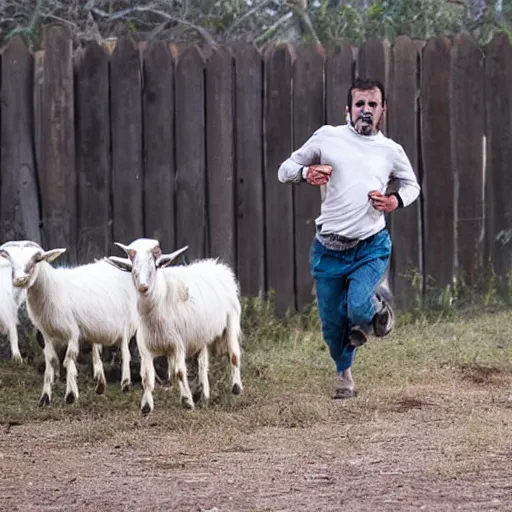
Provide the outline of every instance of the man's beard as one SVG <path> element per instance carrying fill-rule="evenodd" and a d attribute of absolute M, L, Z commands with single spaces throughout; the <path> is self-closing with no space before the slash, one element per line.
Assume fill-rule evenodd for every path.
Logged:
<path fill-rule="evenodd" d="M 353 125 L 356 131 L 361 135 L 369 136 L 377 132 L 374 128 L 373 121 L 373 116 L 367 113 L 359 115 Z"/>

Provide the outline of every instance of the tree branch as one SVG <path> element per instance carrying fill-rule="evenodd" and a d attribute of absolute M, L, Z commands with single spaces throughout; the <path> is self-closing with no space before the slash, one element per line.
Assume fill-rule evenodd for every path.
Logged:
<path fill-rule="evenodd" d="M 230 33 L 246 19 L 265 7 L 271 3 L 274 3 L 274 0 L 263 0 L 262 2 L 251 9 L 245 13 L 239 18 L 229 27 L 225 31 L 224 35 L 228 35 Z"/>
<path fill-rule="evenodd" d="M 316 32 L 309 16 L 306 11 L 305 11 L 298 5 L 291 5 L 292 9 L 297 15 L 301 20 L 305 26 L 307 28 L 315 43 L 320 44 L 320 40 Z"/>
<path fill-rule="evenodd" d="M 62 23 L 65 23 L 77 28 L 77 24 L 72 21 L 64 19 L 64 18 L 54 15 L 50 13 L 51 14 L 41 14 L 40 16 L 45 19 L 53 19 Z"/>
<path fill-rule="evenodd" d="M 193 23 L 171 15 L 162 10 L 156 9 L 150 6 L 146 7 L 138 6 L 125 9 L 116 12 L 109 16 L 107 20 L 111 21 L 121 19 L 130 14 L 140 12 L 147 12 L 158 15 L 166 19 L 189 27 L 197 31 L 203 38 L 206 42 L 212 45 L 216 45 L 216 42 L 212 35 L 205 29 Z"/>
<path fill-rule="evenodd" d="M 277 30 L 280 26 L 293 17 L 293 13 L 291 10 L 280 18 L 261 35 L 254 39 L 254 43 L 257 44 L 264 40 Z"/>
<path fill-rule="evenodd" d="M 16 34 L 31 34 L 34 30 L 40 17 L 42 8 L 43 0 L 37 0 L 37 3 L 33 12 L 28 27 L 17 27 L 13 29 L 7 34 L 6 39 L 8 40 Z"/>

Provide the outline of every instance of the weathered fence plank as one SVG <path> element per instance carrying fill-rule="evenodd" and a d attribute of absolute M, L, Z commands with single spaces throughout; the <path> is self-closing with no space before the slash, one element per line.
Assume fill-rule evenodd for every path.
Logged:
<path fill-rule="evenodd" d="M 508 85 L 512 80 L 512 47 L 506 34 L 497 34 L 485 49 L 486 62 L 485 67 L 485 81 L 487 146 L 486 193 L 485 199 L 487 223 L 486 249 L 487 257 L 496 273 L 501 276 L 505 276 L 512 270 L 512 203 L 510 199 L 510 190 L 512 190 L 512 176 L 510 172 L 510 164 L 512 160 L 512 91 Z"/>
<path fill-rule="evenodd" d="M 175 110 L 176 140 L 176 178 L 177 230 L 176 235 L 177 247 L 189 246 L 186 256 L 189 260 L 203 257 L 207 254 L 206 239 L 206 188 L 205 165 L 205 137 L 204 60 L 198 48 L 194 45 L 179 48 L 175 73 Z"/>
<path fill-rule="evenodd" d="M 293 148 L 296 149 L 306 142 L 318 128 L 324 124 L 324 62 L 325 58 L 323 48 L 318 45 L 297 45 L 295 49 L 295 58 L 293 66 Z M 321 200 L 320 187 L 313 186 L 303 183 L 299 186 L 293 188 L 294 196 L 294 228 L 295 250 L 295 284 L 297 308 L 301 312 L 314 301 L 313 284 L 309 264 L 309 260 L 311 245 L 315 231 L 315 218 L 319 215 Z"/>
<path fill-rule="evenodd" d="M 346 117 L 345 110 L 348 92 L 353 83 L 354 69 L 354 65 L 353 54 L 351 46 L 347 44 L 338 44 L 326 46 L 325 79 L 325 96 L 326 124 L 335 125 L 340 125 L 345 124 Z"/>
<path fill-rule="evenodd" d="M 370 78 L 381 81 L 387 91 L 389 82 L 390 64 L 390 58 L 391 48 L 388 40 L 374 39 L 370 39 L 361 45 L 358 52 L 356 73 L 358 77 Z M 385 116 L 381 125 L 381 130 L 385 135 L 387 132 L 387 116 Z"/>
<path fill-rule="evenodd" d="M 385 39 L 377 39 L 373 38 L 365 42 L 360 46 L 358 51 L 356 72 L 358 77 L 372 78 L 381 81 L 386 87 L 389 81 L 390 61 L 390 57 L 391 49 L 389 41 Z"/>
<path fill-rule="evenodd" d="M 1 147 L 0 166 L 0 243 L 10 240 L 28 239 L 40 243 L 39 223 L 40 219 L 32 126 L 33 122 L 32 99 L 33 69 L 33 59 L 23 39 L 19 36 L 15 36 L 3 52 L 1 64 L 1 89 L 2 93 L 1 130 L 0 141 Z"/>
<path fill-rule="evenodd" d="M 236 237 L 237 271 L 242 295 L 256 297 L 263 293 L 265 288 L 264 255 L 264 207 L 263 184 L 263 125 L 262 121 L 263 73 L 262 55 L 252 45 L 236 46 L 234 51 L 235 61 L 235 148 L 237 236 Z"/>
<path fill-rule="evenodd" d="M 36 168 L 36 174 L 38 183 L 38 187 L 42 187 L 44 182 L 43 170 L 42 139 L 43 115 L 42 107 L 44 100 L 44 50 L 39 50 L 34 53 L 33 72 L 33 96 L 32 94 L 34 127 L 33 131 L 34 135 L 34 145 Z"/>
<path fill-rule="evenodd" d="M 450 97 L 450 63 L 451 44 L 449 38 L 438 36 L 430 39 L 423 49 L 421 75 L 421 129 L 423 178 L 425 234 L 424 242 L 425 252 L 425 275 L 432 278 L 434 287 L 443 287 L 452 283 L 454 275 L 455 255 L 455 204 L 454 175 L 452 157 L 451 104 Z"/>
<path fill-rule="evenodd" d="M 142 113 L 140 59 L 139 51 L 132 40 L 127 37 L 120 37 L 117 42 L 111 57 L 111 125 L 112 147 L 112 176 L 113 192 L 112 196 L 113 230 L 113 241 L 127 244 L 136 238 L 143 236 L 143 169 L 142 146 Z"/>
<path fill-rule="evenodd" d="M 408 36 L 400 36 L 396 41 L 392 50 L 391 61 L 388 111 L 389 135 L 394 141 L 402 145 L 406 154 L 409 158 L 418 177 L 418 104 L 418 51 L 413 41 Z M 423 265 L 420 251 L 421 243 L 421 222 L 420 198 L 415 203 L 404 209 L 395 210 L 389 217 L 389 223 L 393 239 L 392 266 L 391 264 L 393 289 L 397 303 L 400 307 L 407 308 L 413 299 L 412 294 L 422 292 L 411 288 L 410 273 L 415 272 L 421 273 Z"/>
<path fill-rule="evenodd" d="M 292 185 L 280 183 L 277 178 L 277 172 L 280 165 L 292 152 L 292 91 L 291 87 L 292 69 L 292 58 L 288 44 L 269 47 L 265 53 L 265 65 L 266 87 L 264 114 L 266 145 L 265 146 L 265 187 L 266 209 L 265 213 L 266 235 L 266 257 L 267 291 L 274 293 L 275 306 L 277 311 L 282 313 L 288 309 L 295 310 L 294 264 L 293 209 Z"/>
<path fill-rule="evenodd" d="M 147 237 L 159 239 L 163 252 L 176 250 L 175 225 L 176 216 L 175 212 L 174 113 L 174 60 L 167 42 L 154 40 L 150 42 L 143 54 L 143 122 L 144 144 L 144 232 Z"/>
<path fill-rule="evenodd" d="M 452 53 L 452 125 L 454 157 L 453 163 L 456 177 L 457 195 L 457 255 L 458 269 L 470 283 L 475 281 L 482 265 L 484 232 L 483 157 L 483 139 L 485 120 L 484 85 L 484 63 L 482 51 L 471 37 L 465 35 L 454 38 Z"/>
<path fill-rule="evenodd" d="M 45 249 L 63 247 L 68 250 L 61 258 L 62 263 L 68 262 L 72 263 L 76 262 L 76 232 L 77 210 L 75 155 L 74 97 L 72 40 L 69 28 L 61 25 L 50 25 L 44 28 L 43 45 L 45 50 L 43 79 L 44 83 L 42 113 L 42 144 L 43 182 L 41 187 L 42 207 L 42 242 Z"/>
<path fill-rule="evenodd" d="M 76 56 L 75 66 L 76 128 L 77 139 L 76 148 L 76 160 L 78 187 L 77 258 L 79 263 L 86 263 L 107 255 L 110 247 L 110 130 L 109 107 L 109 67 L 108 56 L 104 49 L 95 42 L 90 41 Z"/>
<path fill-rule="evenodd" d="M 233 107 L 233 70 L 234 64 L 233 55 L 227 47 L 220 47 L 213 50 L 206 64 L 206 150 L 208 226 L 209 256 L 218 257 L 233 267 L 236 261 L 235 248 L 235 214 L 234 197 L 235 185 L 234 180 Z"/>

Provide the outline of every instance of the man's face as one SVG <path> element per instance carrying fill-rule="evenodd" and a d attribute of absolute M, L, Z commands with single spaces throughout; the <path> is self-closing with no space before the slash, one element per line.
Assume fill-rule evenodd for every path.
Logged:
<path fill-rule="evenodd" d="M 373 135 L 377 133 L 384 110 L 382 102 L 382 95 L 380 89 L 376 87 L 368 90 L 353 89 L 352 94 L 352 105 L 350 111 L 351 120 L 354 127 L 357 132 L 362 135 Z"/>

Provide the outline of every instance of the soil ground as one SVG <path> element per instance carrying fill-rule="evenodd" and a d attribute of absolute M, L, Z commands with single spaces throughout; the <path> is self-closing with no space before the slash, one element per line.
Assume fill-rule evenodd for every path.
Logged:
<path fill-rule="evenodd" d="M 0 510 L 67 511 L 148 511 L 163 510 L 189 512 L 257 512 L 436 510 L 512 510 L 512 440 L 504 441 L 501 430 L 493 441 L 480 444 L 481 439 L 489 440 L 489 432 L 479 434 L 483 426 L 497 421 L 497 429 L 510 429 L 512 422 L 512 401 L 493 395 L 485 388 L 466 391 L 462 401 L 454 394 L 433 396 L 426 390 L 412 398 L 398 398 L 385 404 L 370 418 L 361 414 L 356 400 L 337 403 L 331 420 L 303 428 L 265 427 L 235 434 L 230 430 L 224 439 L 220 428 L 195 434 L 166 432 L 150 421 L 138 429 L 94 441 L 95 420 L 50 421 L 23 425 L 6 425 L 0 439 Z"/>
<path fill-rule="evenodd" d="M 64 371 L 56 383 L 51 408 L 37 408 L 43 380 L 37 360 L 20 366 L 0 360 L 0 511 L 77 511 L 275 512 L 388 511 L 512 510 L 512 311 L 505 311 L 411 321 L 398 326 L 384 342 L 372 340 L 359 351 L 353 370 L 360 393 L 353 399 L 338 401 L 330 400 L 333 372 L 331 361 L 315 324 L 305 331 L 300 322 L 275 321 L 269 316 L 247 326 L 242 368 L 244 392 L 239 396 L 230 395 L 230 371 L 221 360 L 211 368 L 212 400 L 192 412 L 180 409 L 177 387 L 158 386 L 155 392 L 155 410 L 146 419 L 139 414 L 140 384 L 135 382 L 129 393 L 121 393 L 115 371 L 104 396 L 96 395 L 87 362 L 79 368 L 79 401 L 73 405 L 64 404 L 65 384 Z"/>

